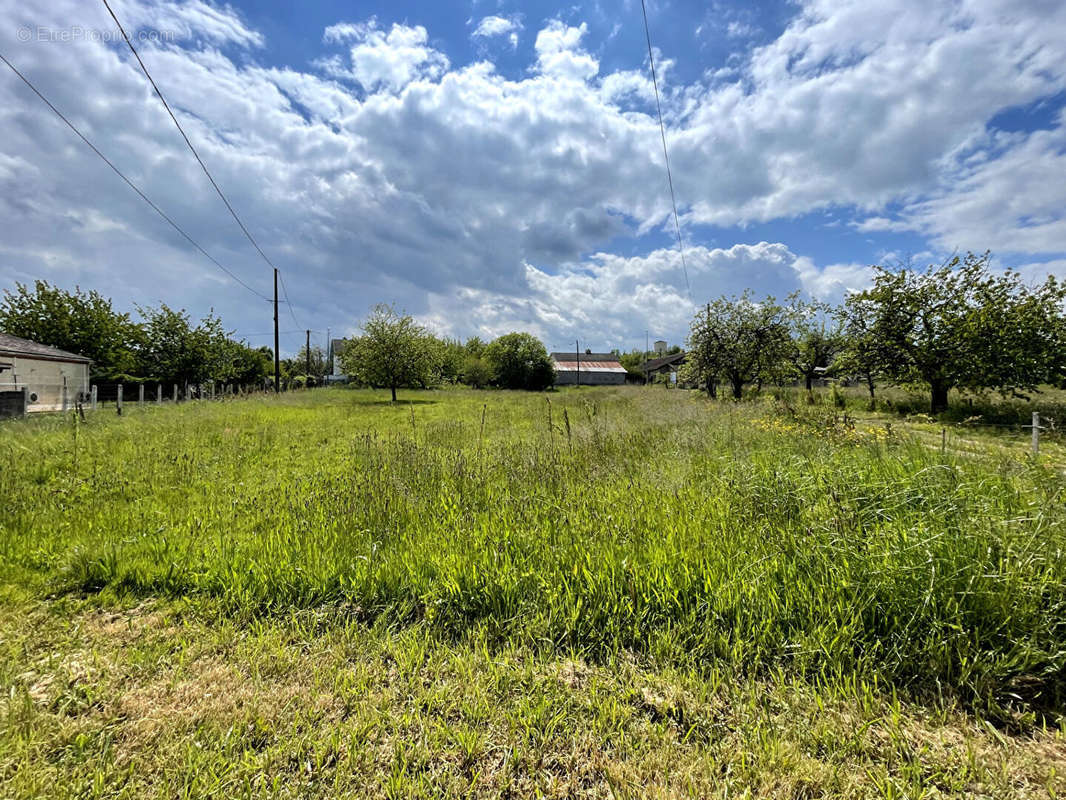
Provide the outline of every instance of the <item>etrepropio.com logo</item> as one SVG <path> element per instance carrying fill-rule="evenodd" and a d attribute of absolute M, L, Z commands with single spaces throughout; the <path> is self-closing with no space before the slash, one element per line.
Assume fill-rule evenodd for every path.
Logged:
<path fill-rule="evenodd" d="M 88 42 L 110 43 L 123 41 L 122 33 L 117 30 L 104 30 L 79 26 L 59 27 L 37 26 L 21 26 L 17 29 L 16 38 L 21 42 L 38 42 L 61 43 Z M 174 42 L 177 38 L 175 31 L 144 29 L 135 31 L 129 34 L 131 40 L 141 42 Z"/>

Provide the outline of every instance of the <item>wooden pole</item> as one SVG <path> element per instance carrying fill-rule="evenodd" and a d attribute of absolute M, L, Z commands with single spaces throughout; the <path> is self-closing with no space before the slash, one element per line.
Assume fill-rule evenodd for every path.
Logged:
<path fill-rule="evenodd" d="M 157 406 L 162 404 L 162 390 L 161 383 L 157 383 L 156 402 Z"/>
<path fill-rule="evenodd" d="M 138 407 L 143 409 L 145 398 L 145 388 L 143 383 L 139 385 L 138 400 Z"/>
<path fill-rule="evenodd" d="M 91 410 L 95 411 L 97 407 L 98 388 L 95 384 L 91 386 L 90 394 L 90 398 Z"/>
<path fill-rule="evenodd" d="M 1032 414 L 1032 451 L 1034 455 L 1039 455 L 1039 441 L 1040 419 L 1039 412 L 1034 411 Z"/>
<path fill-rule="evenodd" d="M 122 415 L 123 403 L 123 384 L 119 383 L 117 388 L 116 410 L 118 415 Z"/>
<path fill-rule="evenodd" d="M 276 393 L 280 393 L 280 372 L 278 306 L 278 272 L 276 268 L 274 270 L 274 368 L 274 384 Z"/>
<path fill-rule="evenodd" d="M 575 385 L 580 385 L 580 348 L 579 341 L 575 339 L 576 366 L 576 378 Z"/>
<path fill-rule="evenodd" d="M 176 383 L 173 386 L 173 391 L 172 398 L 175 405 L 178 401 L 178 387 Z"/>

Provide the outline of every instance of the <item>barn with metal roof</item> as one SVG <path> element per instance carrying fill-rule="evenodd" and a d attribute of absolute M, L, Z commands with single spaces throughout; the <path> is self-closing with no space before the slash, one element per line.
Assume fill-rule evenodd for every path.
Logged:
<path fill-rule="evenodd" d="M 620 362 L 618 355 L 611 353 L 595 353 L 587 351 L 583 353 L 577 352 L 554 352 L 550 354 L 557 372 L 556 385 L 619 385 L 625 383 L 627 372 Z"/>

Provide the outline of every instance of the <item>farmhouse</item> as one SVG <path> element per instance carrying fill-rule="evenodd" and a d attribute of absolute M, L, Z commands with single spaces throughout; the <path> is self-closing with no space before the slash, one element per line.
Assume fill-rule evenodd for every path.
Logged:
<path fill-rule="evenodd" d="M 21 401 L 16 394 L 25 392 L 26 411 L 61 411 L 72 407 L 78 398 L 89 393 L 89 369 L 91 362 L 89 358 L 0 332 L 0 392 L 9 403 L 16 399 L 21 410 Z"/>
<path fill-rule="evenodd" d="M 665 355 L 645 361 L 641 366 L 642 371 L 646 374 L 649 381 L 654 380 L 657 375 L 665 375 L 671 383 L 677 383 L 677 370 L 685 363 L 686 355 L 683 351 L 667 355 Z"/>
<path fill-rule="evenodd" d="M 587 351 L 585 353 L 571 352 L 555 352 L 551 354 L 557 374 L 556 385 L 596 385 L 625 384 L 627 371 L 621 364 L 617 355 L 613 353 L 594 353 Z"/>

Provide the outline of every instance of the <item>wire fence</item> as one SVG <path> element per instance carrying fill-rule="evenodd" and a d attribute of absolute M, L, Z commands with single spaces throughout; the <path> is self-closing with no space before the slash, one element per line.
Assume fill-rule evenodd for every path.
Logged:
<path fill-rule="evenodd" d="M 0 384 L 0 417 L 19 416 L 43 412 L 96 411 L 107 407 L 120 413 L 126 408 L 156 406 L 189 402 L 219 400 L 255 394 L 274 393 L 272 382 L 241 383 L 233 382 L 178 383 L 146 382 L 84 382 L 67 379 L 62 380 L 24 381 Z M 283 382 L 281 389 L 286 391 L 296 387 Z"/>
<path fill-rule="evenodd" d="M 852 416 L 845 411 L 838 419 L 845 426 L 861 423 L 883 426 L 891 433 L 894 424 L 904 428 L 916 422 L 929 424 L 934 427 L 939 426 L 940 446 L 943 451 L 947 449 L 949 431 L 957 437 L 959 431 L 970 430 L 991 429 L 1003 432 L 1016 432 L 1025 436 L 1033 453 L 1039 454 L 1041 443 L 1054 442 L 1061 445 L 1064 441 L 1063 431 L 1056 423 L 1055 418 L 1034 410 L 1029 422 L 989 422 L 974 418 L 948 423 L 944 423 L 931 418 L 927 420 L 901 420 L 896 422 L 882 418 L 867 418 Z"/>

